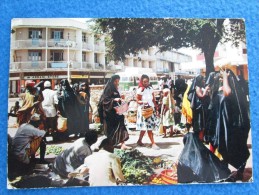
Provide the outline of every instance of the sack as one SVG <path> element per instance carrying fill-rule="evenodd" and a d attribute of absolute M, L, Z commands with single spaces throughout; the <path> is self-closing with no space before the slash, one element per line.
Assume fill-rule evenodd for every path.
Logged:
<path fill-rule="evenodd" d="M 63 116 L 58 116 L 57 123 L 57 129 L 59 132 L 63 132 L 67 130 L 67 118 L 61 117 Z"/>
<path fill-rule="evenodd" d="M 142 109 L 142 116 L 146 119 L 150 118 L 153 114 L 153 108 L 150 106 L 145 107 L 145 105 Z"/>
<path fill-rule="evenodd" d="M 119 104 L 117 101 L 118 104 L 119 105 L 113 108 L 116 110 L 116 114 L 121 115 L 126 112 L 127 112 L 128 108 L 128 103 L 126 102 L 122 102 L 122 104 Z"/>

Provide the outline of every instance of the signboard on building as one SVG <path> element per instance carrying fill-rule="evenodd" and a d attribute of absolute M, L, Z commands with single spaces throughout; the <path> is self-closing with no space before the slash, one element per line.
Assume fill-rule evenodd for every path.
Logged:
<path fill-rule="evenodd" d="M 81 79 L 88 78 L 88 75 L 71 75 L 72 80 L 73 78 L 76 79 Z"/>
<path fill-rule="evenodd" d="M 67 78 L 67 75 L 39 75 L 35 76 L 24 76 L 24 78 L 25 80 L 32 79 L 32 80 L 37 79 L 60 79 Z"/>

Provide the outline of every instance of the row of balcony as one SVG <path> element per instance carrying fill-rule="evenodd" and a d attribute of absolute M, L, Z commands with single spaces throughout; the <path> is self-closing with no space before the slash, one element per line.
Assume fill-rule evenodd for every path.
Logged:
<path fill-rule="evenodd" d="M 46 63 L 43 61 L 31 61 L 29 62 L 14 62 L 10 64 L 10 71 L 14 72 L 25 71 L 29 71 L 56 70 L 60 71 L 60 69 L 68 68 L 67 67 L 68 63 L 65 61 L 59 61 L 57 62 L 53 61 L 49 61 L 47 62 L 47 66 L 46 68 Z M 92 70 L 102 71 L 111 70 L 111 71 L 120 70 L 122 69 L 122 66 L 118 65 L 111 65 L 103 66 L 105 65 L 98 63 L 82 62 L 71 61 L 70 64 L 70 68 L 72 69 L 76 69 Z"/>
<path fill-rule="evenodd" d="M 54 49 L 52 48 L 59 49 L 63 49 L 68 47 L 67 41 L 61 41 L 63 40 L 58 41 L 54 40 L 47 41 L 47 45 L 46 42 L 46 40 L 38 39 L 29 39 L 27 40 L 21 40 L 13 41 L 11 47 L 13 49 L 21 49 L 38 48 L 45 49 L 46 47 L 50 49 Z M 92 44 L 84 42 L 83 41 L 82 48 L 82 49 L 94 51 L 104 52 L 105 50 L 105 46 L 96 44 Z M 69 41 L 69 45 L 70 49 L 80 49 L 80 44 L 74 41 Z"/>

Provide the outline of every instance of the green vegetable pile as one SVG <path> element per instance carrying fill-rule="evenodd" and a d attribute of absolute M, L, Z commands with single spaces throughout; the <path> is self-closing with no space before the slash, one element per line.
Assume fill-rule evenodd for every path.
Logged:
<path fill-rule="evenodd" d="M 46 153 L 47 155 L 53 153 L 51 154 L 59 155 L 63 150 L 64 149 L 60 146 L 51 145 L 47 146 L 46 151 Z"/>
<path fill-rule="evenodd" d="M 127 183 L 138 184 L 143 184 L 149 182 L 150 178 L 150 176 L 154 173 L 153 168 L 153 162 L 151 158 L 145 156 L 140 152 L 137 150 L 115 150 L 115 152 L 114 152 L 121 160 L 122 167 L 122 171 L 127 182 Z"/>

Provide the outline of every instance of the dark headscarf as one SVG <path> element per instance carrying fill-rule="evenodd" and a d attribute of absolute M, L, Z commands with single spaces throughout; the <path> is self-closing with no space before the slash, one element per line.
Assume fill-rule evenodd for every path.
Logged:
<path fill-rule="evenodd" d="M 119 93 L 117 89 L 114 85 L 114 81 L 117 79 L 120 79 L 120 76 L 118 75 L 113 75 L 109 80 L 106 85 L 101 96 L 99 103 L 103 101 L 107 95 L 113 93 L 111 92 L 115 92 Z"/>
<path fill-rule="evenodd" d="M 201 87 L 203 87 L 203 83 L 202 83 L 204 79 L 205 78 L 201 75 L 199 75 L 194 78 L 191 86 L 190 89 L 191 90 L 196 88 L 196 86 Z"/>
<path fill-rule="evenodd" d="M 80 84 L 77 83 L 73 84 L 72 89 L 75 91 L 73 92 L 77 94 L 79 91 L 79 85 Z"/>

